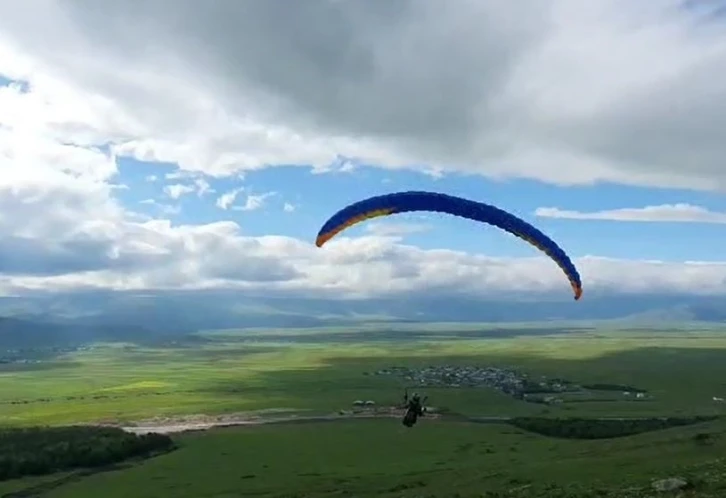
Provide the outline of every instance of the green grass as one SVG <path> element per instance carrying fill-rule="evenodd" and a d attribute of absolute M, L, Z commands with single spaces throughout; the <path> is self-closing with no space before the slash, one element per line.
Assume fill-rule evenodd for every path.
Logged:
<path fill-rule="evenodd" d="M 509 496 L 563 496 L 552 489 L 589 490 L 649 487 L 651 479 L 691 473 L 716 464 L 726 449 L 726 441 L 720 440 L 712 447 L 698 447 L 691 438 L 699 431 L 723 432 L 726 427 L 717 423 L 608 441 L 570 441 L 551 439 L 524 433 L 505 426 L 427 421 L 409 431 L 395 421 L 376 420 L 218 430 L 180 437 L 181 449 L 125 470 L 96 474 L 44 494 L 47 498 L 126 497 L 132 492 L 136 498 L 214 498 L 246 496 L 369 497 L 434 496 L 480 496 L 487 490 L 516 491 Z M 707 486 L 715 493 L 722 482 L 720 476 Z"/>
<path fill-rule="evenodd" d="M 485 326 L 446 324 L 399 326 L 381 335 L 381 326 L 362 325 L 356 329 L 360 336 L 350 335 L 351 329 L 284 331 L 227 331 L 204 334 L 212 343 L 174 349 L 146 348 L 125 344 L 105 344 L 36 365 L 0 365 L 0 423 L 11 425 L 60 424 L 106 420 L 138 420 L 151 417 L 206 413 L 212 414 L 280 408 L 326 413 L 349 407 L 354 399 L 372 399 L 382 404 L 399 402 L 405 380 L 365 374 L 393 365 L 472 364 L 513 367 L 534 374 L 561 377 L 580 383 L 629 384 L 650 391 L 654 399 L 640 402 L 624 401 L 606 392 L 600 401 L 569 403 L 548 407 L 522 402 L 488 389 L 425 389 L 433 405 L 473 416 L 657 416 L 726 414 L 726 407 L 710 398 L 726 395 L 726 333 L 696 325 L 678 332 L 622 329 L 557 331 L 542 336 L 542 326 L 531 323 L 508 327 L 512 337 L 476 338 L 476 331 L 488 332 Z M 699 476 L 707 496 L 726 496 L 721 487 L 726 440 L 726 421 L 605 441 L 562 441 L 524 433 L 511 427 L 426 420 L 410 431 L 393 419 L 230 429 L 181 436 L 182 449 L 124 470 L 95 474 L 44 492 L 50 498 L 97 496 L 175 497 L 300 496 L 340 496 L 343 488 L 352 496 L 480 496 L 484 490 L 514 490 L 510 496 L 546 496 L 548 486 L 581 490 L 648 487 L 650 479 L 682 474 Z M 48 482 L 53 476 L 0 484 L 0 494 Z M 696 432 L 717 433 L 714 446 L 699 446 L 692 440 Z"/>
<path fill-rule="evenodd" d="M 70 471 L 65 473 L 59 473 L 51 475 L 32 477 L 0 482 L 0 496 L 4 497 L 9 494 L 23 491 L 36 486 L 43 486 L 71 475 Z"/>
<path fill-rule="evenodd" d="M 724 406 L 712 402 L 712 397 L 726 394 L 726 334 L 709 331 L 690 331 L 679 334 L 642 331 L 628 335 L 623 331 L 604 331 L 488 339 L 462 338 L 449 329 L 446 340 L 440 338 L 407 341 L 280 343 L 279 333 L 257 334 L 267 338 L 253 343 L 239 342 L 240 335 L 220 334 L 214 343 L 193 348 L 155 349 L 124 345 L 100 345 L 89 351 L 65 355 L 52 362 L 23 366 L 6 365 L 0 368 L 0 421 L 9 425 L 52 424 L 106 420 L 133 420 L 147 417 L 197 413 L 207 414 L 281 408 L 327 412 L 348 407 L 354 399 L 374 399 L 380 404 L 397 402 L 405 382 L 395 378 L 362 374 L 393 365 L 480 364 L 516 367 L 535 375 L 560 376 L 577 382 L 632 384 L 651 391 L 655 399 L 641 402 L 611 401 L 568 403 L 548 410 L 566 416 L 585 415 L 628 416 L 659 414 L 679 415 L 724 413 Z M 543 412 L 541 406 L 523 403 L 489 389 L 429 389 L 431 403 L 470 415 L 531 415 Z M 441 335 L 444 325 L 428 328 Z M 316 331 L 304 331 L 308 337 Z"/>

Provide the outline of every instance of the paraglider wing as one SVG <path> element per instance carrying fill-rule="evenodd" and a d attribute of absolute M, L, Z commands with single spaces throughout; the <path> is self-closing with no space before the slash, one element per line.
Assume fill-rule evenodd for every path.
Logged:
<path fill-rule="evenodd" d="M 347 228 L 368 219 L 405 212 L 422 211 L 441 212 L 493 225 L 526 241 L 543 252 L 555 262 L 567 276 L 574 293 L 575 300 L 579 300 L 582 294 L 581 278 L 573 263 L 563 250 L 550 238 L 532 225 L 512 214 L 490 205 L 445 194 L 429 192 L 410 191 L 388 194 L 369 198 L 352 204 L 335 213 L 321 228 L 316 239 L 316 246 L 321 247 L 328 241 Z"/>

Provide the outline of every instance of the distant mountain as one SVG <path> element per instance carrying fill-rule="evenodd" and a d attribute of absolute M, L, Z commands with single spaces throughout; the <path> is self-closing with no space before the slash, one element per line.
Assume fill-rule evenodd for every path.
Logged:
<path fill-rule="evenodd" d="M 51 324 L 45 324 L 41 325 L 28 321 L 12 318 L 0 317 L 0 350 L 13 349 L 21 349 L 34 347 L 40 344 L 58 345 L 67 343 L 64 338 L 64 332 L 63 327 Z"/>
<path fill-rule="evenodd" d="M 690 295 L 606 295 L 590 294 L 578 302 L 568 299 L 555 299 L 533 295 L 499 296 L 487 299 L 455 296 L 439 297 L 412 295 L 397 299 L 342 300 L 248 296 L 232 291 L 206 291 L 202 292 L 126 293 L 122 292 L 105 292 L 33 295 L 29 297 L 0 298 L 0 314 L 26 321 L 0 323 L 0 331 L 11 328 L 22 330 L 34 328 L 26 322 L 34 322 L 48 340 L 58 337 L 107 337 L 112 338 L 167 337 L 204 329 L 264 327 L 274 328 L 309 327 L 366 322 L 446 322 L 514 322 L 587 320 L 591 321 L 610 320 L 651 323 L 698 321 L 709 322 L 726 322 L 726 297 L 702 297 Z"/>
<path fill-rule="evenodd" d="M 63 319 L 59 319 L 55 321 L 46 321 L 5 317 L 0 317 L 0 351 L 11 349 L 29 349 L 77 346 L 96 341 L 133 342 L 139 343 L 146 342 L 157 342 L 165 336 L 146 328 L 133 325 L 119 325 L 107 324 L 99 326 L 93 326 L 69 322 Z"/>

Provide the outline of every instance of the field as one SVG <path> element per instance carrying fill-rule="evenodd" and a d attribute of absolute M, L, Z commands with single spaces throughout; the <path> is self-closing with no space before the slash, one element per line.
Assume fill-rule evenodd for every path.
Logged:
<path fill-rule="evenodd" d="M 681 462 L 712 460 L 723 455 L 724 443 L 704 449 L 693 444 L 691 437 L 697 430 L 645 434 L 621 440 L 604 442 L 551 440 L 498 426 L 433 422 L 415 432 L 408 431 L 395 421 L 366 420 L 314 425 L 263 426 L 252 429 L 226 429 L 184 436 L 182 449 L 124 471 L 101 473 L 58 488 L 44 495 L 52 498 L 117 497 L 133 496 L 143 498 L 166 496 L 183 498 L 247 496 L 340 496 L 343 487 L 349 496 L 457 496 L 477 496 L 485 489 L 520 490 L 522 496 L 540 496 L 551 486 L 572 491 L 605 489 L 614 480 L 621 489 L 647 485 L 650 477 L 661 477 L 671 472 L 688 475 L 704 467 L 684 468 Z M 724 426 L 711 426 L 709 430 L 722 430 Z"/>
<path fill-rule="evenodd" d="M 409 431 L 394 419 L 345 420 L 323 423 L 278 424 L 219 429 L 177 436 L 179 450 L 122 470 L 73 479 L 53 489 L 51 477 L 0 483 L 0 492 L 8 493 L 37 486 L 46 497 L 123 496 L 151 497 L 316 496 L 372 496 L 480 496 L 486 490 L 509 490 L 509 496 L 544 496 L 547 487 L 593 493 L 601 489 L 648 488 L 651 479 L 687 475 L 701 481 L 704 492 L 718 496 L 726 441 L 720 437 L 726 429 L 724 420 L 623 438 L 593 441 L 553 439 L 525 432 L 501 423 L 480 424 L 463 421 L 465 417 L 647 417 L 726 414 L 725 404 L 713 400 L 726 395 L 726 334 L 721 330 L 695 326 L 676 330 L 608 330 L 520 324 L 503 327 L 445 324 L 424 326 L 362 326 L 357 330 L 277 330 L 219 331 L 200 334 L 200 340 L 154 348 L 125 344 L 100 344 L 39 362 L 0 365 L 0 419 L 6 425 L 64 424 L 84 422 L 148 423 L 148 419 L 176 419 L 184 415 L 204 415 L 294 412 L 298 417 L 330 414 L 351 409 L 355 400 L 373 400 L 378 407 L 399 404 L 404 387 L 419 389 L 408 379 L 375 373 L 396 365 L 415 369 L 431 365 L 479 365 L 511 369 L 537 377 L 560 378 L 582 385 L 603 384 L 633 386 L 648 393 L 640 400 L 616 390 L 561 397 L 562 402 L 550 404 L 528 403 L 492 388 L 420 387 L 433 406 L 461 416 L 456 419 L 425 420 Z M 695 434 L 710 434 L 709 445 L 698 444 Z"/>

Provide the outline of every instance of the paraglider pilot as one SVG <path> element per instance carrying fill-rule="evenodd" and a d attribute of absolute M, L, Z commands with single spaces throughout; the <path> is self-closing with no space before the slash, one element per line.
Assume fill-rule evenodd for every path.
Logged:
<path fill-rule="evenodd" d="M 409 401 L 408 401 L 406 413 L 402 421 L 403 425 L 410 428 L 416 423 L 419 416 L 424 416 L 425 410 L 420 396 L 415 392 Z"/>

